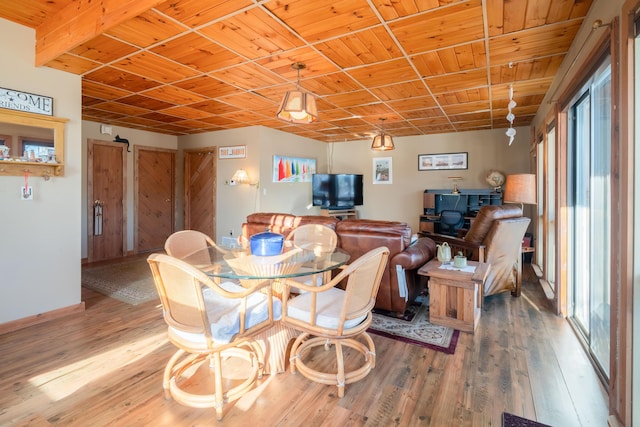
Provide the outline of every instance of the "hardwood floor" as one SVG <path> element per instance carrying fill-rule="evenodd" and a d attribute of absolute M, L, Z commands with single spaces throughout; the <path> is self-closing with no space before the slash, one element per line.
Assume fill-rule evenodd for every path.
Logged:
<path fill-rule="evenodd" d="M 377 348 L 377 367 L 363 380 L 346 386 L 344 398 L 338 399 L 334 387 L 314 383 L 288 372 L 264 377 L 257 388 L 226 408 L 222 425 L 285 426 L 500 426 L 503 410 L 556 427 L 607 425 L 607 396 L 567 321 L 550 313 L 542 291 L 529 267 L 526 271 L 522 297 L 514 298 L 509 293 L 486 297 L 476 335 L 461 333 L 455 355 L 449 355 L 373 335 Z M 0 425 L 155 426 L 212 425 L 217 423 L 214 410 L 188 408 L 163 398 L 162 370 L 175 348 L 166 340 L 166 331 L 158 301 L 132 306 L 84 289 L 82 293 L 86 306 L 85 313 L 34 326 L 0 336 Z"/>

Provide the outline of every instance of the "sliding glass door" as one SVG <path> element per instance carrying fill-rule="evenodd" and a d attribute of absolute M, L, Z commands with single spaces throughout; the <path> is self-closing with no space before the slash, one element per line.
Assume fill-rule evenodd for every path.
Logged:
<path fill-rule="evenodd" d="M 602 373 L 608 378 L 609 374 L 610 335 L 611 191 L 611 75 L 610 58 L 607 58 L 571 104 L 569 113 L 569 201 L 572 208 L 571 223 L 572 241 L 570 245 L 572 264 L 570 268 L 571 281 L 570 298 L 570 317 L 581 333 Z"/>

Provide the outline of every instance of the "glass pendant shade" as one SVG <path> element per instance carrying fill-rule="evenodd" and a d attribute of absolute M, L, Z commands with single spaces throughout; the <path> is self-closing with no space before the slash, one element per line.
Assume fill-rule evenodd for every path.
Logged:
<path fill-rule="evenodd" d="M 300 70 L 306 67 L 304 63 L 297 62 L 292 64 L 292 68 L 297 71 L 297 86 L 296 90 L 287 91 L 276 116 L 280 119 L 291 123 L 306 124 L 314 122 L 318 120 L 318 115 L 316 101 L 313 95 L 303 92 L 300 88 Z"/>
<path fill-rule="evenodd" d="M 386 151 L 393 150 L 395 147 L 391 136 L 387 134 L 382 133 L 374 137 L 371 147 L 372 150 L 379 151 Z"/>
<path fill-rule="evenodd" d="M 316 101 L 313 95 L 303 92 L 300 90 L 287 91 L 287 92 L 281 104 L 276 117 L 289 122 L 305 124 L 314 122 L 318 120 Z"/>
<path fill-rule="evenodd" d="M 391 136 L 384 133 L 384 124 L 385 118 L 381 118 L 381 130 L 379 134 L 374 137 L 371 147 L 372 150 L 377 151 L 385 151 L 394 150 L 395 147 Z"/>

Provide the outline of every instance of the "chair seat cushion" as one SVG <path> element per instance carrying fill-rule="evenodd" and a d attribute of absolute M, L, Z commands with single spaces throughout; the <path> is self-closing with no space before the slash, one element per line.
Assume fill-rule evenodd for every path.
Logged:
<path fill-rule="evenodd" d="M 311 286 L 321 286 L 323 276 L 321 272 L 317 274 L 312 274 L 301 276 L 297 276 L 291 280 Z M 299 273 L 310 272 L 313 270 L 307 267 L 303 267 L 299 269 Z M 298 293 L 304 293 L 297 288 L 292 288 L 292 292 L 294 290 Z"/>
<path fill-rule="evenodd" d="M 219 344 L 228 344 L 240 331 L 240 317 L 239 312 L 242 298 L 226 298 L 217 293 L 213 289 L 205 288 L 203 294 L 208 317 L 211 327 L 211 333 L 215 342 Z M 260 292 L 255 292 L 247 297 L 245 320 L 245 328 L 248 329 L 261 323 L 268 319 L 268 296 Z M 203 334 L 189 333 L 170 328 L 172 334 L 193 343 L 207 344 Z M 227 291 L 238 293 L 247 290 L 236 283 L 224 282 L 219 285 Z M 274 296 L 273 301 L 273 308 L 274 320 L 280 320 L 282 316 L 282 302 Z"/>
<path fill-rule="evenodd" d="M 326 291 L 317 293 L 316 307 L 316 317 L 315 321 L 318 326 L 329 329 L 337 329 L 339 322 L 339 318 L 345 295 L 345 291 L 337 288 L 332 288 Z M 292 299 L 288 303 L 288 316 L 306 322 L 310 322 L 310 312 L 312 292 L 306 292 Z M 344 328 L 349 329 L 356 326 L 362 322 L 367 316 L 365 314 L 356 318 L 346 320 L 344 324 Z"/>

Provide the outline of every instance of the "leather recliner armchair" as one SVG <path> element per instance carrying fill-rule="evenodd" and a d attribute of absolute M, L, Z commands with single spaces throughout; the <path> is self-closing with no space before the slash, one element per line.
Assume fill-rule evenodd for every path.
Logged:
<path fill-rule="evenodd" d="M 507 291 L 511 291 L 512 295 L 519 296 L 521 289 L 522 267 L 521 254 L 523 238 L 530 222 L 529 218 L 522 216 L 522 208 L 517 205 L 506 204 L 506 205 L 484 205 L 473 220 L 469 229 L 463 237 L 454 237 L 437 234 L 426 234 L 438 244 L 448 242 L 454 255 L 461 251 L 471 260 L 485 262 L 491 264 L 490 272 L 485 282 L 484 291 L 485 296 Z"/>

